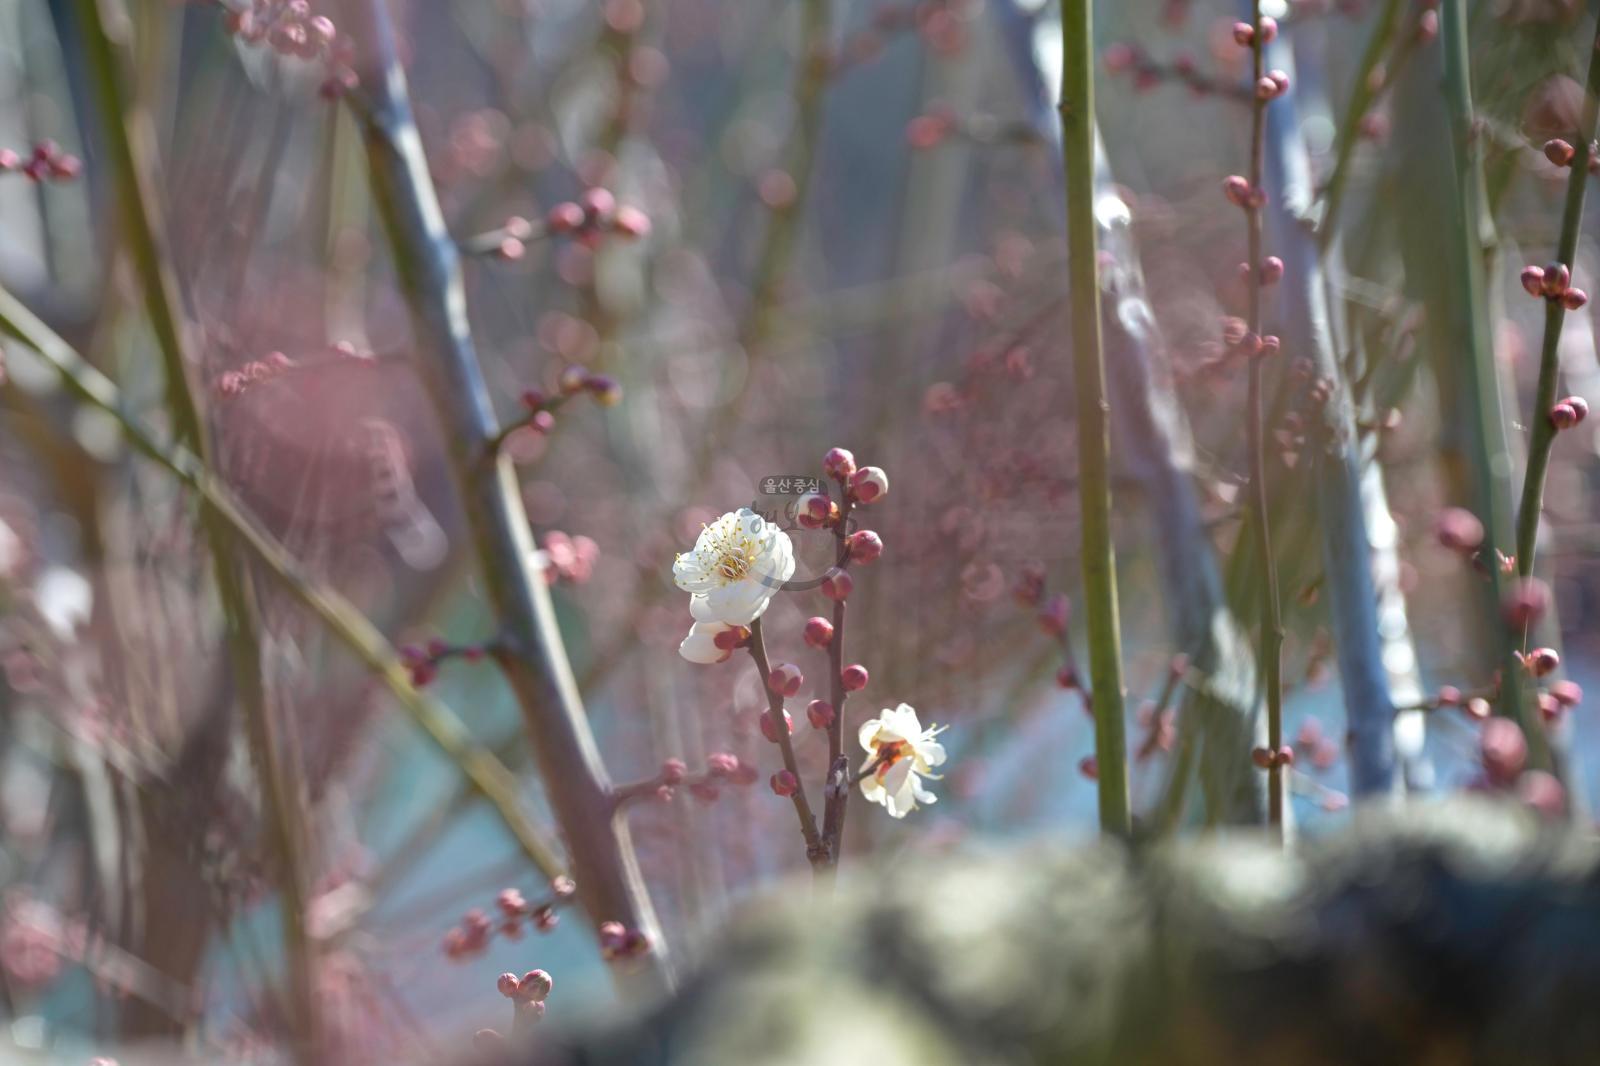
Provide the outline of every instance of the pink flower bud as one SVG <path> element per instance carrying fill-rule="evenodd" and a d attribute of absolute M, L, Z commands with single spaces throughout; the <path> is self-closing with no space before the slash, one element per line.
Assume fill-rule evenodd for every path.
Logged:
<path fill-rule="evenodd" d="M 777 796 L 790 797 L 797 793 L 799 786 L 798 780 L 794 774 L 786 769 L 774 773 L 770 779 L 770 785 L 772 790 Z"/>
<path fill-rule="evenodd" d="M 825 648 L 832 642 L 834 634 L 834 625 L 827 619 L 820 616 L 813 616 L 805 623 L 803 636 L 806 644 L 816 648 Z"/>
<path fill-rule="evenodd" d="M 836 716 L 836 711 L 832 704 L 824 700 L 814 699 L 808 705 L 806 711 L 808 720 L 814 729 L 823 730 L 830 727 Z"/>
<path fill-rule="evenodd" d="M 835 601 L 845 601 L 853 590 L 853 579 L 847 571 L 837 568 L 831 568 L 821 582 L 821 590 L 826 597 Z"/>
<path fill-rule="evenodd" d="M 1491 783 L 1503 786 L 1512 782 L 1524 768 L 1528 754 L 1527 742 L 1519 726 L 1509 718 L 1496 717 L 1488 719 L 1483 725 L 1480 740 L 1480 759 L 1486 774 Z"/>
<path fill-rule="evenodd" d="M 1536 677 L 1544 677 L 1558 669 L 1561 661 L 1559 654 L 1553 649 L 1545 647 L 1532 650 L 1525 658 L 1525 664 L 1530 673 Z"/>
<path fill-rule="evenodd" d="M 1569 311 L 1575 311 L 1583 307 L 1587 302 L 1587 295 L 1583 290 L 1573 287 L 1565 290 L 1561 295 L 1560 299 L 1565 309 Z"/>
<path fill-rule="evenodd" d="M 585 218 L 584 210 L 576 203 L 568 201 L 556 204 L 548 213 L 546 219 L 546 226 L 552 234 L 561 235 L 573 233 L 583 226 Z"/>
<path fill-rule="evenodd" d="M 1295 753 L 1291 745 L 1282 745 L 1278 750 L 1275 757 L 1275 764 L 1281 767 L 1292 767 L 1295 761 Z"/>
<path fill-rule="evenodd" d="M 1078 766 L 1079 771 L 1082 776 L 1089 780 L 1094 781 L 1098 779 L 1098 764 L 1095 755 L 1087 755 L 1080 759 Z"/>
<path fill-rule="evenodd" d="M 1262 44 L 1270 44 L 1275 40 L 1278 34 L 1278 25 L 1275 19 L 1269 16 L 1262 16 L 1259 21 L 1261 33 Z"/>
<path fill-rule="evenodd" d="M 1251 754 L 1252 762 L 1259 768 L 1264 770 L 1269 769 L 1273 766 L 1274 759 L 1271 750 L 1264 747 L 1257 747 L 1252 750 Z"/>
<path fill-rule="evenodd" d="M 1056 673 L 1056 684 L 1063 689 L 1074 690 L 1080 687 L 1080 679 L 1075 669 L 1069 666 L 1063 666 Z"/>
<path fill-rule="evenodd" d="M 763 712 L 760 717 L 759 722 L 762 734 L 769 742 L 778 743 L 783 735 L 793 735 L 793 721 L 786 709 L 783 713 L 783 726 L 781 732 L 777 720 L 770 711 Z"/>
<path fill-rule="evenodd" d="M 496 898 L 496 905 L 505 916 L 512 917 L 519 917 L 526 911 L 527 903 L 521 892 L 513 887 L 500 891 Z"/>
<path fill-rule="evenodd" d="M 1260 268 L 1260 280 L 1262 285 L 1269 286 L 1276 284 L 1284 276 L 1285 266 L 1281 258 L 1274 256 L 1270 256 L 1262 261 Z"/>
<path fill-rule="evenodd" d="M 1127 70 L 1134 66 L 1138 59 L 1138 52 L 1133 46 L 1120 42 L 1107 45 L 1103 52 L 1103 60 L 1108 73 L 1119 73 Z"/>
<path fill-rule="evenodd" d="M 1589 408 L 1586 400 L 1580 396 L 1574 395 L 1565 398 L 1561 402 L 1572 408 L 1579 422 L 1583 421 L 1589 412 Z"/>
<path fill-rule="evenodd" d="M 1441 546 L 1465 555 L 1474 552 L 1483 544 L 1484 528 L 1480 520 L 1471 512 L 1461 508 L 1448 508 L 1440 513 L 1436 526 L 1436 536 Z"/>
<path fill-rule="evenodd" d="M 1552 297 L 1559 297 L 1569 288 L 1571 281 L 1570 269 L 1565 264 L 1557 262 L 1547 265 L 1543 271 L 1543 294 Z"/>
<path fill-rule="evenodd" d="M 1562 680 L 1552 684 L 1549 689 L 1549 693 L 1563 708 L 1572 708 L 1581 703 L 1583 694 L 1581 687 L 1575 682 L 1568 680 Z"/>
<path fill-rule="evenodd" d="M 1569 429 L 1577 425 L 1579 421 L 1577 413 L 1572 406 L 1565 402 L 1559 402 L 1550 409 L 1548 416 L 1551 425 L 1558 431 Z"/>
<path fill-rule="evenodd" d="M 1548 585 L 1538 578 L 1525 578 L 1513 582 L 1507 587 L 1502 600 L 1502 613 L 1507 624 L 1517 630 L 1524 629 L 1542 617 L 1550 605 L 1551 594 Z"/>
<path fill-rule="evenodd" d="M 596 224 L 608 222 L 612 217 L 616 209 L 616 202 L 612 193 L 606 189 L 597 187 L 586 190 L 580 200 L 587 223 Z"/>
<path fill-rule="evenodd" d="M 1436 698 L 1437 705 L 1441 707 L 1452 707 L 1461 705 L 1463 697 L 1461 690 L 1455 686 L 1445 685 L 1439 689 Z"/>
<path fill-rule="evenodd" d="M 521 980 L 518 991 L 519 997 L 529 1002 L 543 1002 L 553 989 L 553 978 L 546 972 L 541 969 L 527 972 Z"/>
<path fill-rule="evenodd" d="M 1070 602 L 1064 593 L 1056 593 L 1049 598 L 1036 616 L 1040 628 L 1049 635 L 1059 637 L 1065 634 L 1070 616 Z"/>
<path fill-rule="evenodd" d="M 845 691 L 859 691 L 867 685 L 869 680 L 869 673 L 866 667 L 860 664 L 852 664 L 843 668 L 841 672 L 841 682 Z"/>
<path fill-rule="evenodd" d="M 618 208 L 612 223 L 612 230 L 622 236 L 632 239 L 639 239 L 651 233 L 652 223 L 648 216 L 641 210 L 636 207 L 625 205 Z"/>
<path fill-rule="evenodd" d="M 519 398 L 520 403 L 531 412 L 537 412 L 544 407 L 548 399 L 543 391 L 538 389 L 527 389 L 522 392 Z"/>
<path fill-rule="evenodd" d="M 1536 265 L 1528 265 L 1523 268 L 1520 276 L 1521 284 L 1530 295 L 1540 297 L 1545 295 L 1544 283 L 1545 273 L 1543 269 Z"/>
<path fill-rule="evenodd" d="M 706 762 L 708 773 L 714 776 L 725 776 L 730 777 L 736 773 L 741 766 L 741 762 L 736 755 L 725 752 L 714 752 L 707 756 Z"/>
<path fill-rule="evenodd" d="M 1571 165 L 1576 153 L 1572 144 L 1560 138 L 1554 138 L 1545 142 L 1543 149 L 1544 154 L 1551 163 L 1559 167 L 1566 167 Z"/>
<path fill-rule="evenodd" d="M 1558 779 L 1546 771 L 1535 770 L 1523 774 L 1517 784 L 1517 793 L 1522 802 L 1546 818 L 1554 820 L 1563 818 L 1566 812 L 1566 793 Z"/>
<path fill-rule="evenodd" d="M 1223 191 L 1226 198 L 1235 205 L 1244 208 L 1252 207 L 1253 201 L 1252 188 L 1250 183 L 1245 177 L 1238 175 L 1231 175 L 1223 181 Z"/>
<path fill-rule="evenodd" d="M 869 466 L 858 469 L 849 479 L 849 485 L 852 497 L 862 504 L 870 504 L 878 501 L 887 493 L 889 485 L 885 472 L 877 467 Z"/>
<path fill-rule="evenodd" d="M 861 564 L 869 564 L 877 560 L 883 552 L 883 541 L 876 532 L 869 530 L 859 530 L 846 538 L 846 545 L 851 561 Z"/>
<path fill-rule="evenodd" d="M 803 675 L 799 668 L 793 664 L 782 663 L 772 669 L 767 678 L 767 686 L 770 691 L 781 696 L 790 697 L 797 694 L 804 680 Z"/>
<path fill-rule="evenodd" d="M 1251 47 L 1255 37 L 1254 27 L 1249 23 L 1241 21 L 1235 23 L 1232 28 L 1232 36 L 1235 43 L 1242 47 Z"/>
<path fill-rule="evenodd" d="M 856 462 L 852 452 L 840 447 L 833 447 L 828 450 L 823 459 L 823 470 L 826 475 L 837 480 L 846 481 L 857 471 Z"/>
<path fill-rule="evenodd" d="M 515 974 L 507 972 L 500 975 L 497 981 L 497 987 L 500 994 L 506 998 L 515 998 L 518 994 L 520 982 Z"/>
<path fill-rule="evenodd" d="M 675 785 L 681 783 L 687 773 L 687 765 L 682 759 L 670 758 L 663 762 L 660 775 L 663 782 L 668 785 Z"/>
<path fill-rule="evenodd" d="M 829 497 L 820 493 L 807 493 L 800 498 L 797 505 L 797 521 L 802 527 L 812 529 L 822 528 L 826 523 L 833 505 Z"/>

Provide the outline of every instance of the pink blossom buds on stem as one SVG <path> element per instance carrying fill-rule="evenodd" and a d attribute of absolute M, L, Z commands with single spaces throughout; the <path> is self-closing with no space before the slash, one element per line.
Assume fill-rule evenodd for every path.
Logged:
<path fill-rule="evenodd" d="M 848 484 L 852 498 L 861 504 L 872 504 L 883 498 L 888 492 L 889 484 L 885 472 L 880 468 L 869 466 L 858 469 L 849 478 Z"/>
<path fill-rule="evenodd" d="M 670 758 L 663 762 L 661 769 L 660 776 L 663 783 L 669 786 L 680 784 L 687 774 L 687 765 L 682 759 Z"/>
<path fill-rule="evenodd" d="M 804 681 L 803 674 L 795 664 L 782 663 L 772 669 L 767 678 L 767 687 L 773 693 L 787 698 L 797 694 Z"/>
<path fill-rule="evenodd" d="M 850 561 L 860 564 L 870 564 L 880 557 L 884 549 L 883 541 L 877 533 L 871 530 L 859 530 L 845 539 Z"/>
<path fill-rule="evenodd" d="M 615 961 L 638 957 L 649 951 L 651 947 L 649 937 L 640 931 L 626 928 L 621 922 L 607 921 L 600 924 L 597 931 L 602 957 L 608 961 Z"/>
<path fill-rule="evenodd" d="M 763 712 L 760 717 L 760 728 L 764 737 L 771 743 L 778 743 L 784 735 L 793 735 L 793 721 L 786 709 L 782 714 L 782 725 L 781 730 L 776 717 L 769 711 Z"/>
<path fill-rule="evenodd" d="M 1251 48 L 1255 44 L 1256 36 L 1256 31 L 1254 26 L 1247 22 L 1240 21 L 1235 23 L 1232 30 L 1233 39 L 1240 47 Z M 1260 19 L 1261 43 L 1268 44 L 1276 39 L 1278 30 L 1276 20 L 1269 16 L 1265 16 Z"/>
<path fill-rule="evenodd" d="M 825 648 L 831 644 L 834 634 L 834 626 L 829 620 L 820 616 L 815 616 L 808 619 L 805 624 L 803 636 L 806 644 L 815 648 Z"/>
<path fill-rule="evenodd" d="M 823 470 L 826 475 L 841 482 L 847 481 L 857 470 L 856 463 L 853 453 L 846 449 L 839 447 L 833 447 L 828 450 L 823 459 Z"/>
<path fill-rule="evenodd" d="M 1588 412 L 1587 402 L 1580 396 L 1570 396 L 1553 405 L 1548 415 L 1551 425 L 1558 431 L 1572 428 L 1583 421 Z"/>
<path fill-rule="evenodd" d="M 826 730 L 831 725 L 835 718 L 836 712 L 832 704 L 822 699 L 814 699 L 807 706 L 806 712 L 808 721 L 816 730 Z"/>
<path fill-rule="evenodd" d="M 1274 285 L 1284 277 L 1285 267 L 1283 260 L 1276 256 L 1269 256 L 1261 262 L 1259 271 L 1261 285 L 1268 286 Z"/>
<path fill-rule="evenodd" d="M 866 667 L 860 664 L 852 664 L 843 668 L 841 672 L 841 683 L 845 691 L 850 692 L 862 690 L 869 682 L 869 673 Z"/>
<path fill-rule="evenodd" d="M 1236 206 L 1247 209 L 1259 206 L 1262 200 L 1259 190 L 1254 190 L 1248 180 L 1240 175 L 1231 175 L 1224 180 L 1223 191 L 1226 198 Z"/>
<path fill-rule="evenodd" d="M 1264 770 L 1292 767 L 1295 761 L 1295 753 L 1292 746 L 1284 744 L 1276 752 L 1264 747 L 1257 747 L 1252 750 L 1252 760 L 1257 767 Z"/>
<path fill-rule="evenodd" d="M 1071 666 L 1062 666 L 1056 674 L 1056 682 L 1059 687 L 1066 690 L 1074 690 L 1080 687 L 1081 682 L 1077 671 Z"/>
<path fill-rule="evenodd" d="M 1094 781 L 1098 780 L 1098 764 L 1095 755 L 1087 755 L 1080 759 L 1078 766 L 1079 772 L 1086 780 Z"/>
<path fill-rule="evenodd" d="M 821 590 L 826 597 L 835 601 L 843 601 L 847 599 L 853 590 L 853 580 L 850 574 L 846 571 L 836 567 L 829 570 L 821 582 Z"/>
<path fill-rule="evenodd" d="M 786 769 L 774 773 L 770 779 L 770 786 L 774 794 L 783 797 L 790 797 L 795 795 L 799 788 L 798 780 L 793 773 Z"/>

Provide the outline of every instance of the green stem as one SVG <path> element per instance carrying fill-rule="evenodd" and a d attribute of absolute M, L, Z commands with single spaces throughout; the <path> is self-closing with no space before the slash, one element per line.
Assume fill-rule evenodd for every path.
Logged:
<path fill-rule="evenodd" d="M 1062 121 L 1068 233 L 1068 274 L 1079 446 L 1079 481 L 1082 516 L 1082 565 L 1095 715 L 1095 740 L 1101 828 L 1105 832 L 1126 837 L 1131 831 L 1122 670 L 1114 550 L 1110 529 L 1109 431 L 1104 360 L 1101 338 L 1099 271 L 1094 197 L 1094 122 L 1092 0 L 1065 0 L 1062 6 L 1063 70 L 1059 109 Z"/>
<path fill-rule="evenodd" d="M 122 78 L 132 75 L 130 29 L 126 13 L 101 0 L 79 0 L 87 67 L 115 177 L 124 230 L 144 295 L 146 312 L 164 362 L 167 402 L 180 442 L 189 445 L 201 467 L 209 467 L 210 442 L 188 378 L 193 362 L 180 312 L 162 212 L 154 125 L 145 109 L 122 88 Z M 310 882 L 303 864 L 307 834 L 298 787 L 286 762 L 268 701 L 256 611 L 248 575 L 235 556 L 226 529 L 212 509 L 202 510 L 202 526 L 211 552 L 229 651 L 235 672 L 234 687 L 244 710 L 247 737 L 263 794 L 263 817 L 277 862 L 295 1058 L 309 1063 L 319 1056 L 321 1026 L 315 986 L 315 947 L 305 927 Z"/>
<path fill-rule="evenodd" d="M 1529 454 L 1517 522 L 1516 567 L 1520 578 L 1532 576 L 1547 468 L 1557 432 L 1548 415 L 1555 404 L 1559 378 L 1559 344 L 1566 311 L 1560 299 L 1547 299 L 1539 377 L 1530 424 Z M 1591 148 L 1600 114 L 1600 20 L 1596 22 L 1596 41 L 1591 51 L 1583 113 L 1573 144 L 1577 154 L 1571 161 L 1556 260 L 1572 269 L 1580 231 L 1591 156 Z"/>
<path fill-rule="evenodd" d="M 1440 9 L 1443 91 L 1455 161 L 1457 223 L 1450 228 L 1454 244 L 1452 259 L 1457 305 L 1464 316 L 1469 370 L 1463 377 L 1466 387 L 1465 405 L 1478 424 L 1472 439 L 1477 451 L 1471 464 L 1477 473 L 1486 536 L 1483 551 L 1497 606 L 1504 586 L 1495 553 L 1511 539 L 1511 463 L 1500 403 L 1498 375 L 1489 319 L 1484 240 L 1487 225 L 1482 168 L 1482 139 L 1476 132 L 1472 98 L 1465 0 L 1445 0 Z M 1513 638 L 1496 609 L 1493 616 L 1502 676 L 1506 680 L 1496 710 L 1518 722 L 1527 738 L 1534 766 L 1550 767 L 1551 755 L 1544 729 L 1529 704 L 1522 671 L 1513 656 Z"/>
<path fill-rule="evenodd" d="M 1282 661 L 1283 627 L 1277 562 L 1273 552 L 1269 497 L 1265 463 L 1262 356 L 1251 356 L 1248 373 L 1247 422 L 1251 519 L 1263 569 L 1263 615 L 1261 623 L 1259 660 L 1267 712 L 1268 749 L 1276 755 L 1282 745 Z M 1262 335 L 1262 303 L 1263 217 L 1261 207 L 1253 201 L 1247 209 L 1249 284 L 1248 329 L 1258 337 Z M 1249 183 L 1252 194 L 1263 188 L 1265 126 L 1268 101 L 1253 96 Z M 1269 771 L 1268 821 L 1279 841 L 1283 838 L 1285 795 L 1284 768 L 1275 759 Z M 1264 75 L 1264 48 L 1260 0 L 1252 3 L 1252 93 Z"/>

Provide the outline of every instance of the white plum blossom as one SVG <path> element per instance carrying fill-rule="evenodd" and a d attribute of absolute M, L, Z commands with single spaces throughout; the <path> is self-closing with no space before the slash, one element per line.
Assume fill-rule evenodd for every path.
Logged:
<path fill-rule="evenodd" d="M 862 768 L 861 790 L 867 800 L 883 805 L 892 817 L 903 818 L 920 804 L 927 805 L 936 802 L 936 797 L 923 787 L 923 777 L 938 779 L 930 770 L 946 762 L 946 750 L 936 739 L 944 728 L 923 727 L 914 708 L 902 702 L 898 707 L 884 710 L 879 718 L 864 722 L 859 731 L 860 744 L 869 754 Z"/>
<path fill-rule="evenodd" d="M 717 635 L 730 631 L 735 627 L 719 622 L 694 622 L 679 648 L 680 655 L 689 662 L 704 665 L 719 663 L 728 660 L 734 652 L 731 647 L 723 648 L 716 643 Z"/>
<path fill-rule="evenodd" d="M 789 535 L 748 508 L 727 514 L 703 529 L 692 551 L 677 556 L 673 568 L 676 585 L 691 594 L 691 614 L 696 622 L 745 627 L 761 616 L 784 583 L 792 577 L 796 566 Z"/>

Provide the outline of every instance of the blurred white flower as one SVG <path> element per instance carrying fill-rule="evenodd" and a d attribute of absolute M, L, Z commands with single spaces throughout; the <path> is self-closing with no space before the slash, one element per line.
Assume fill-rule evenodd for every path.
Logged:
<path fill-rule="evenodd" d="M 720 633 L 732 631 L 735 627 L 719 622 L 695 622 L 679 647 L 680 655 L 689 662 L 699 664 L 712 664 L 725 661 L 732 656 L 732 648 L 719 647 L 715 639 Z"/>
<path fill-rule="evenodd" d="M 691 614 L 697 622 L 741 626 L 748 625 L 763 614 L 775 594 L 796 570 L 792 546 L 787 534 L 750 509 L 727 513 L 702 531 L 693 550 L 676 556 L 673 571 L 677 586 L 691 594 Z"/>
<path fill-rule="evenodd" d="M 944 746 L 935 740 L 944 728 L 922 727 L 915 709 L 904 703 L 895 708 L 884 710 L 879 718 L 867 721 L 860 727 L 859 736 L 862 747 L 870 754 L 863 766 L 862 792 L 867 800 L 883 805 L 892 817 L 902 818 L 918 806 L 935 803 L 937 798 L 923 787 L 922 778 L 938 779 L 930 770 L 944 763 L 946 756 Z"/>

